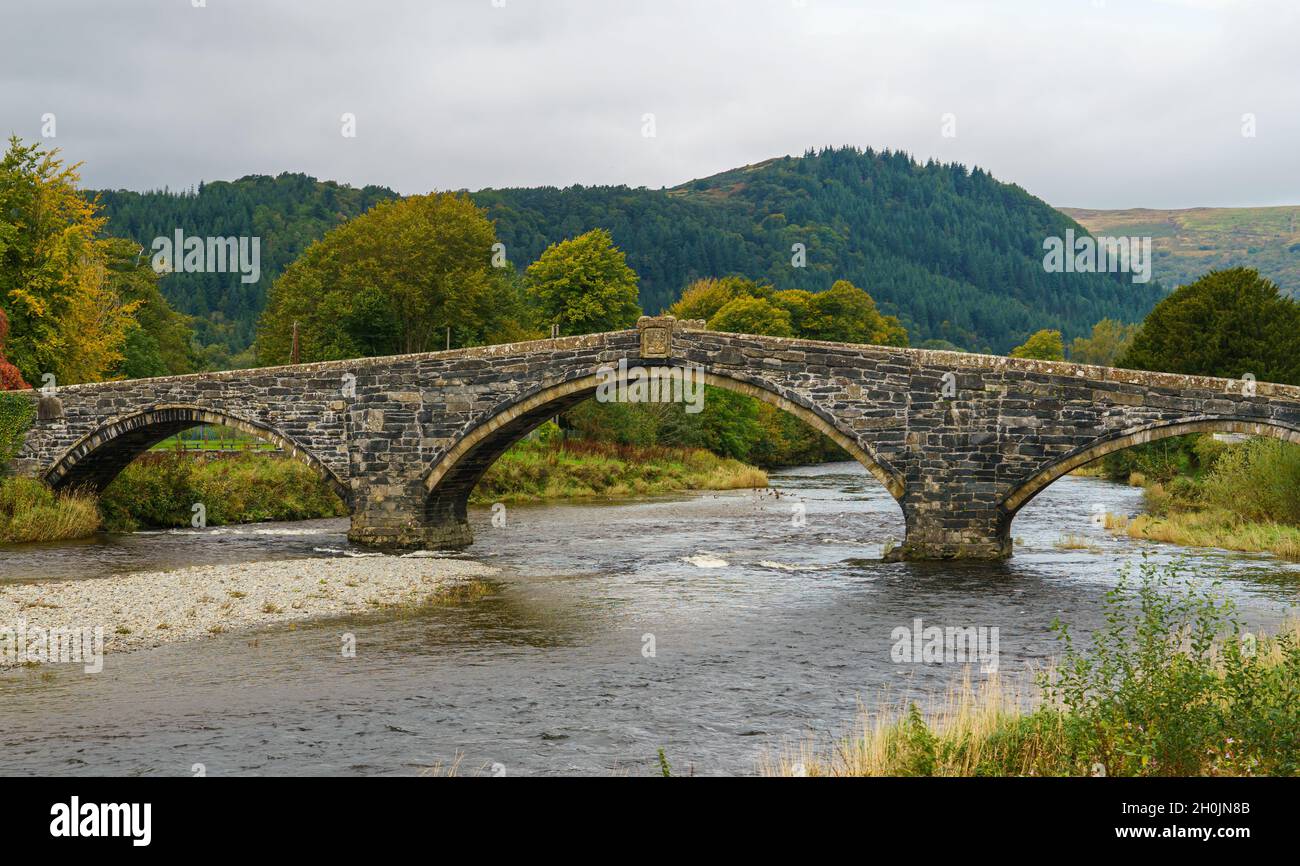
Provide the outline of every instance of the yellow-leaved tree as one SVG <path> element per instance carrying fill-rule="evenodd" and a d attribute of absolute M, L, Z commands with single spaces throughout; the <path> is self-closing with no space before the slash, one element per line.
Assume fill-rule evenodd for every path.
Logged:
<path fill-rule="evenodd" d="M 78 190 L 80 164 L 64 165 L 57 149 L 45 150 L 38 144 L 25 145 L 14 135 L 0 165 L 0 303 L 11 324 L 5 352 L 27 381 L 40 386 L 46 374 L 53 374 L 61 384 L 103 380 L 122 359 L 122 349 L 138 303 L 123 303 L 108 281 L 104 240 L 99 237 L 105 220 L 97 214 L 97 204 Z"/>
<path fill-rule="evenodd" d="M 433 351 L 445 348 L 449 341 L 454 348 L 506 342 L 531 336 L 517 278 L 511 268 L 492 264 L 498 243 L 493 225 L 467 195 L 447 192 L 413 196 L 383 203 L 337 227 L 309 247 L 272 285 L 259 325 L 257 348 L 259 360 L 266 365 L 291 361 L 295 322 L 299 333 L 299 358 L 302 362 Z"/>

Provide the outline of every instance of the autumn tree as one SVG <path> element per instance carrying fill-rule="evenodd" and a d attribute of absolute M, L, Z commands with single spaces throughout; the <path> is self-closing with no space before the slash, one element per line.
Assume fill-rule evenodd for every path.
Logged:
<path fill-rule="evenodd" d="M 1139 329 L 1138 325 L 1122 323 L 1113 319 L 1105 318 L 1095 324 L 1089 337 L 1078 337 L 1073 340 L 1070 347 L 1070 359 L 1081 363 L 1102 366 L 1114 366 L 1117 359 L 1127 351 Z"/>
<path fill-rule="evenodd" d="M 1064 348 L 1061 332 L 1057 330 L 1042 329 L 1030 336 L 1026 342 L 1011 351 L 1010 356 L 1016 358 L 1056 361 L 1064 360 Z"/>
<path fill-rule="evenodd" d="M 0 165 L 0 305 L 7 313 L 10 329 L 6 352 L 11 362 L 28 381 L 41 381 L 42 374 L 53 373 L 61 383 L 102 380 L 119 363 L 138 303 L 118 298 L 108 278 L 104 240 L 99 237 L 104 221 L 97 213 L 97 204 L 77 191 L 80 164 L 65 166 L 56 149 L 44 151 L 39 144 L 25 145 L 14 135 Z"/>
<path fill-rule="evenodd" d="M 30 387 L 23 378 L 21 373 L 5 356 L 5 345 L 9 330 L 9 325 L 7 317 L 2 309 L 0 309 L 0 391 L 15 390 L 23 390 Z"/>
<path fill-rule="evenodd" d="M 768 300 L 760 297 L 740 296 L 729 301 L 707 321 L 708 330 L 782 337 L 795 336 L 789 312 L 778 307 Z"/>
<path fill-rule="evenodd" d="M 508 267 L 494 267 L 495 231 L 480 209 L 461 193 L 433 193 L 384 203 L 330 231 L 293 262 L 273 284 L 259 324 L 258 357 L 264 364 L 290 361 L 294 325 L 297 321 L 302 362 L 443 350 L 449 329 L 453 347 L 505 342 L 531 335 L 519 285 Z"/>
<path fill-rule="evenodd" d="M 715 330 L 842 342 L 900 346 L 908 346 L 908 333 L 896 317 L 882 315 L 871 295 L 846 280 L 836 281 L 830 289 L 822 292 L 791 290 L 778 291 L 769 285 L 731 275 L 725 278 L 699 280 L 687 287 L 680 299 L 668 311 L 680 319 L 704 319 L 709 330 Z"/>
<path fill-rule="evenodd" d="M 624 253 L 614 245 L 610 233 L 602 229 L 596 229 L 572 239 L 553 244 L 525 271 L 524 280 L 528 296 L 537 309 L 540 321 L 545 325 L 558 325 L 561 336 L 617 330 L 633 326 L 642 312 L 638 304 L 638 276 L 626 263 Z"/>
<path fill-rule="evenodd" d="M 679 299 L 668 308 L 669 313 L 682 320 L 701 320 L 707 322 L 715 316 L 725 305 L 739 297 L 761 298 L 770 301 L 776 294 L 775 288 L 738 276 L 729 276 L 721 278 L 705 278 L 697 280 L 686 287 Z"/>

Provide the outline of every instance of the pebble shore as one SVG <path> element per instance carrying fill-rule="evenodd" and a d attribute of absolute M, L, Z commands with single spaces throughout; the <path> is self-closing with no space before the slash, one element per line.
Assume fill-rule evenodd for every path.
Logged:
<path fill-rule="evenodd" d="M 460 582 L 491 576 L 498 570 L 475 562 L 448 558 L 371 556 L 339 559 L 306 559 L 190 567 L 182 570 L 47 582 L 0 584 L 0 627 L 12 627 L 22 620 L 28 628 L 103 628 L 105 652 L 124 652 L 223 633 L 319 618 L 378 611 L 391 607 L 421 603 Z"/>

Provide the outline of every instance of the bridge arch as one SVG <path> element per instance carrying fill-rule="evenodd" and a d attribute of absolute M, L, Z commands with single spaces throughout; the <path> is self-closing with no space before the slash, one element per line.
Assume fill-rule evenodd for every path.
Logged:
<path fill-rule="evenodd" d="M 1255 436 L 1268 436 L 1300 444 L 1300 427 L 1280 422 L 1236 416 L 1197 416 L 1180 420 L 1154 423 L 1115 432 L 1069 453 L 1046 465 L 1016 486 L 1002 500 L 998 508 L 1010 519 L 1041 491 L 1065 474 L 1114 452 L 1171 437 L 1200 433 L 1237 433 Z"/>
<path fill-rule="evenodd" d="M 226 426 L 274 443 L 291 457 L 311 467 L 347 505 L 351 506 L 351 491 L 335 473 L 318 458 L 291 438 L 270 426 L 219 410 L 188 404 L 162 404 L 148 407 L 107 421 L 66 449 L 43 474 L 44 480 L 56 489 L 83 488 L 100 492 L 133 460 L 164 439 L 201 424 Z"/>
<path fill-rule="evenodd" d="M 465 430 L 453 445 L 430 469 L 423 482 L 428 496 L 426 518 L 431 525 L 466 524 L 468 497 L 484 473 L 508 448 L 542 423 L 592 397 L 603 379 L 597 374 L 588 374 L 541 387 L 501 407 Z M 761 400 L 793 415 L 825 435 L 850 454 L 881 482 L 897 501 L 904 495 L 905 483 L 901 474 L 856 441 L 821 411 L 801 401 L 798 397 L 766 384 L 762 385 L 705 371 L 703 377 L 706 385 L 723 388 Z"/>

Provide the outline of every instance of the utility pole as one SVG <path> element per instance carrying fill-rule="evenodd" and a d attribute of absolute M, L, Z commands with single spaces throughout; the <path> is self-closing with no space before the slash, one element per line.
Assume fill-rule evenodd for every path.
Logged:
<path fill-rule="evenodd" d="M 294 320 L 292 332 L 292 339 L 291 360 L 292 364 L 297 365 L 300 359 L 299 342 L 299 323 Z"/>
<path fill-rule="evenodd" d="M 449 350 L 451 349 L 451 327 L 452 326 L 448 325 L 446 331 L 446 349 Z"/>

